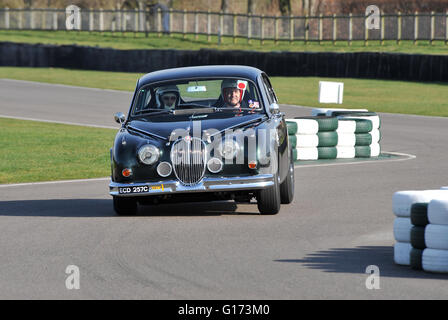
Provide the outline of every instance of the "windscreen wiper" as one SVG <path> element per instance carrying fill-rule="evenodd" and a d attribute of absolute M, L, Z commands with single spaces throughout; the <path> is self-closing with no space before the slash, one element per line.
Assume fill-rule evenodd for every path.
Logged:
<path fill-rule="evenodd" d="M 172 114 L 173 112 L 173 110 L 169 109 L 170 110 L 152 109 L 146 109 L 144 110 L 138 111 L 136 115 L 134 111 L 135 116 L 139 117 L 140 116 L 156 115 L 165 114 Z"/>

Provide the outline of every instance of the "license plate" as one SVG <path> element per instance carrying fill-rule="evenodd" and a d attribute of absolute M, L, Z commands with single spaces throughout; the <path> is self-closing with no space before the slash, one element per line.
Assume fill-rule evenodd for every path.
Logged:
<path fill-rule="evenodd" d="M 145 193 L 147 192 L 151 189 L 147 186 L 134 186 L 132 187 L 120 187 L 119 190 L 119 194 L 128 194 Z"/>

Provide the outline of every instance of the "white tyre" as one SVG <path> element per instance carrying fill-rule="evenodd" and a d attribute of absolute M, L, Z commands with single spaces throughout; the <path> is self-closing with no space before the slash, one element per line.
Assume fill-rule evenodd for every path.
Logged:
<path fill-rule="evenodd" d="M 381 122 L 379 116 L 375 116 L 371 115 L 373 116 L 350 116 L 350 118 L 360 119 L 364 119 L 369 120 L 372 122 L 372 130 L 379 129 L 381 126 Z"/>
<path fill-rule="evenodd" d="M 379 143 L 372 143 L 370 146 L 371 153 L 370 156 L 373 157 L 377 157 L 379 156 L 381 152 L 381 148 Z"/>
<path fill-rule="evenodd" d="M 448 250 L 440 250 L 427 248 L 423 250 L 422 259 L 422 266 L 423 270 L 430 272 L 444 273 L 448 273 Z"/>
<path fill-rule="evenodd" d="M 448 225 L 442 225 L 428 224 L 425 230 L 425 243 L 427 248 L 444 250 L 448 250 Z"/>
<path fill-rule="evenodd" d="M 354 147 L 356 144 L 356 136 L 355 134 L 345 133 L 338 133 L 338 142 L 337 146 L 340 147 Z"/>
<path fill-rule="evenodd" d="M 447 190 L 423 190 L 419 191 L 399 191 L 393 194 L 393 210 L 394 214 L 398 217 L 410 217 L 411 211 L 411 206 L 415 203 L 429 203 L 431 200 L 445 196 L 448 196 Z"/>
<path fill-rule="evenodd" d="M 316 147 L 312 147 L 308 148 L 296 148 L 297 158 L 297 160 L 317 160 L 318 158 L 318 148 Z"/>
<path fill-rule="evenodd" d="M 356 121 L 352 120 L 347 120 L 339 119 L 338 122 L 338 127 L 336 131 L 339 134 L 349 133 L 350 134 L 354 134 L 356 130 Z"/>
<path fill-rule="evenodd" d="M 403 265 L 410 265 L 410 253 L 412 249 L 412 247 L 410 243 L 402 242 L 396 242 L 394 246 L 394 261 L 396 264 Z"/>
<path fill-rule="evenodd" d="M 306 134 L 307 135 L 317 134 L 319 130 L 319 126 L 317 121 L 312 119 L 287 119 L 287 121 L 291 122 L 295 122 L 297 125 L 297 130 L 296 135 Z"/>
<path fill-rule="evenodd" d="M 356 152 L 356 151 L 355 147 L 342 147 L 338 146 L 336 147 L 337 151 L 337 158 L 342 159 L 348 159 L 355 158 Z"/>
<path fill-rule="evenodd" d="M 297 135 L 296 136 L 297 140 L 296 144 L 296 148 L 302 148 L 317 147 L 319 143 L 319 139 L 317 135 L 315 134 L 307 135 L 303 134 L 299 134 Z"/>
<path fill-rule="evenodd" d="M 441 187 L 441 190 L 448 190 L 448 186 L 444 186 L 446 187 Z"/>
<path fill-rule="evenodd" d="M 448 225 L 448 193 L 446 199 L 434 199 L 429 202 L 428 209 L 428 220 L 431 224 L 444 225 Z"/>
<path fill-rule="evenodd" d="M 372 143 L 378 143 L 381 139 L 381 134 L 379 129 L 373 129 L 370 133 L 370 134 L 372 137 Z"/>
<path fill-rule="evenodd" d="M 393 228 L 394 237 L 396 241 L 401 242 L 411 242 L 411 230 L 413 226 L 411 222 L 410 218 L 395 218 Z"/>

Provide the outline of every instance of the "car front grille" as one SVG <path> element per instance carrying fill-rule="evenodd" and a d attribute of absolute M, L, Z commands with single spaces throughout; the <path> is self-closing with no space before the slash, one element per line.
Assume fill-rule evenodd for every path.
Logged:
<path fill-rule="evenodd" d="M 173 166 L 173 170 L 177 178 L 182 184 L 191 186 L 200 182 L 204 176 L 206 164 L 206 151 L 205 144 L 201 139 L 188 136 L 174 142 L 172 146 L 170 155 Z"/>

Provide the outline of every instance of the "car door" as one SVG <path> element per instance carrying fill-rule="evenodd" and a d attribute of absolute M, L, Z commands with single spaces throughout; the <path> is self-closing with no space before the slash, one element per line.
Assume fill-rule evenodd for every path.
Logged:
<path fill-rule="evenodd" d="M 277 131 L 279 146 L 278 150 L 279 158 L 279 174 L 282 182 L 286 176 L 288 172 L 289 166 L 289 161 L 288 136 L 286 123 L 285 118 L 285 114 L 281 112 L 275 115 L 271 115 L 275 124 L 275 127 Z M 273 103 L 278 103 L 278 100 L 274 90 L 268 77 L 266 74 L 262 74 L 262 81 L 265 88 L 266 94 L 269 105 Z"/>

